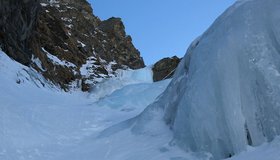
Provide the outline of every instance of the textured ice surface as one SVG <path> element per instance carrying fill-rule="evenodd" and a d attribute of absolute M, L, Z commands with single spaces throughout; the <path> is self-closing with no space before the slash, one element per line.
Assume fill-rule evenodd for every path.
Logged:
<path fill-rule="evenodd" d="M 158 101 L 145 110 L 137 119 L 137 124 L 131 129 L 141 133 L 150 129 L 148 122 L 152 123 L 158 119 L 154 117 L 154 111 L 160 108 L 164 109 L 164 119 L 170 126 L 174 133 L 174 142 L 186 151 L 204 151 L 212 153 L 215 159 L 226 158 L 246 150 L 247 145 L 257 146 L 267 141 L 272 141 L 280 132 L 280 43 L 280 0 L 249 0 L 247 1 L 238 1 L 216 20 L 212 26 L 199 38 L 192 44 L 188 50 L 186 55 L 180 64 L 170 85 Z"/>
<path fill-rule="evenodd" d="M 122 88 L 122 87 L 133 84 L 146 83 L 152 83 L 153 81 L 153 75 L 152 71 L 150 67 L 146 67 L 141 69 L 135 70 L 117 70 L 116 77 L 108 78 L 110 79 L 105 79 L 101 82 L 93 86 L 92 91 L 93 93 L 90 95 L 92 99 L 94 99 L 97 101 L 102 98 L 103 98 L 108 95 L 109 95 L 115 91 Z"/>

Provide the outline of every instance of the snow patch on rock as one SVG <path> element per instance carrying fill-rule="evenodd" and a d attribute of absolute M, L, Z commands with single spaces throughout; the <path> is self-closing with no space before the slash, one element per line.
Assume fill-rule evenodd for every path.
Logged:
<path fill-rule="evenodd" d="M 76 66 L 76 65 L 72 63 L 65 60 L 61 60 L 57 57 L 51 54 L 43 48 L 42 49 L 46 54 L 49 59 L 54 63 L 52 64 L 64 66 L 69 68 L 71 67 L 75 68 Z"/>

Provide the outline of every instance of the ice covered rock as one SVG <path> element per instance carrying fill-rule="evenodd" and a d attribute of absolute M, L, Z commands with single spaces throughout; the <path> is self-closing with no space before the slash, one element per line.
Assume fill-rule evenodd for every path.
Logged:
<path fill-rule="evenodd" d="M 257 146 L 267 141 L 273 140 L 276 136 L 280 134 L 280 66 L 280 1 L 276 0 L 250 0 L 246 1 L 238 1 L 216 20 L 212 26 L 199 38 L 193 42 L 179 66 L 168 88 L 155 103 L 151 105 L 140 115 L 134 121 L 132 131 L 137 133 L 158 132 L 151 130 L 149 126 L 156 121 L 160 120 L 158 114 L 162 115 L 165 121 L 170 127 L 174 134 L 173 142 L 182 148 L 187 151 L 204 152 L 211 152 L 215 160 L 225 158 L 237 154 L 246 149 L 247 145 Z"/>

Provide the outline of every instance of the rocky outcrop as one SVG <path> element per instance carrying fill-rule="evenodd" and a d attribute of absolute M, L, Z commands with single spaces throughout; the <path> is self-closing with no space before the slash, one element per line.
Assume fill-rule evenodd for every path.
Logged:
<path fill-rule="evenodd" d="M 26 0 L 22 1 L 14 0 L 0 0 L 0 46 L 9 56 L 25 65 L 29 65 L 31 61 L 32 49 L 32 45 L 34 41 L 34 28 L 36 24 L 38 12 L 40 7 L 39 3 L 35 0 Z"/>
<path fill-rule="evenodd" d="M 153 79 L 155 82 L 158 81 L 166 79 L 172 77 L 180 61 L 180 59 L 176 56 L 174 56 L 170 58 L 164 58 L 154 64 L 153 69 L 152 67 L 153 73 Z"/>
<path fill-rule="evenodd" d="M 111 49 L 115 49 L 115 52 L 113 52 L 113 58 L 119 63 L 117 64 L 122 64 L 128 66 L 133 69 L 135 69 L 140 68 L 144 66 L 143 60 L 139 57 L 140 53 L 133 45 L 131 36 L 126 36 L 125 29 L 125 28 L 120 18 L 117 18 L 113 17 L 100 23 L 98 27 L 99 29 L 105 33 L 106 33 L 110 40 L 110 43 L 113 44 L 113 48 Z"/>
<path fill-rule="evenodd" d="M 100 79 L 114 76 L 114 70 L 121 68 L 130 68 L 134 69 L 141 68 L 145 66 L 142 58 L 139 52 L 132 43 L 131 37 L 126 35 L 124 26 L 120 18 L 111 18 L 102 22 L 98 17 L 93 15 L 93 11 L 89 3 L 85 0 L 26 0 L 22 1 L 10 0 L 0 0 L 0 40 L 1 48 L 12 58 L 25 65 L 33 67 L 49 80 L 67 90 L 72 86 L 81 87 L 85 90 L 88 90 L 90 85 L 97 83 Z"/>

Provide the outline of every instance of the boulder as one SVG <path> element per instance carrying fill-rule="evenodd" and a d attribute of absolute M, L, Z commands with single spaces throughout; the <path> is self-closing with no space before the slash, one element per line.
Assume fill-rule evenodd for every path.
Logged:
<path fill-rule="evenodd" d="M 158 81 L 166 79 L 172 77 L 180 61 L 180 58 L 176 57 L 178 56 L 174 56 L 170 58 L 164 58 L 155 63 L 152 69 L 153 71 L 153 79 L 155 82 Z"/>

